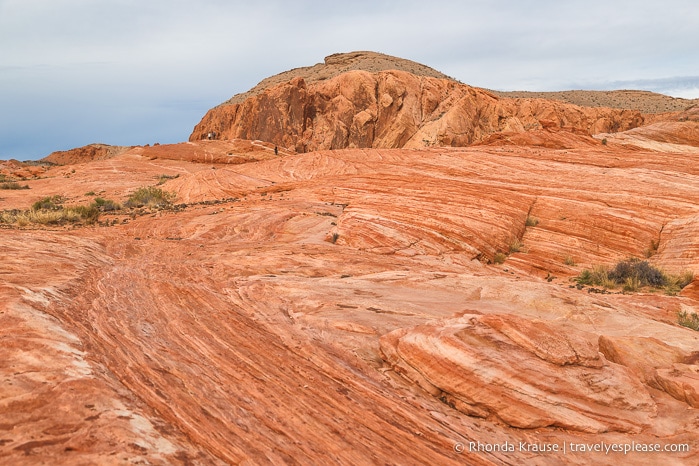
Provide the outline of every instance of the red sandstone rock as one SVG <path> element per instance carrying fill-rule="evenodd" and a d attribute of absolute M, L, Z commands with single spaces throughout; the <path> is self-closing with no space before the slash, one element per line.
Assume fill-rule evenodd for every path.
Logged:
<path fill-rule="evenodd" d="M 398 370 L 404 370 L 408 378 L 417 377 L 416 381 L 434 395 L 440 396 L 467 414 L 482 417 L 494 417 L 516 428 L 537 428 L 551 426 L 586 432 L 603 432 L 614 430 L 639 432 L 649 425 L 656 412 L 655 404 L 641 384 L 620 366 L 607 364 L 585 339 L 568 330 L 562 332 L 550 323 L 535 322 L 509 315 L 474 316 L 466 315 L 460 318 L 417 327 L 409 330 L 401 329 L 397 335 L 382 338 L 382 349 L 388 361 Z"/>
<path fill-rule="evenodd" d="M 301 78 L 277 85 L 240 103 L 221 105 L 209 111 L 193 131 L 189 141 L 198 141 L 214 131 L 221 138 L 261 139 L 300 152 L 327 149 L 374 147 L 379 148 L 418 148 L 428 146 L 466 146 L 499 132 L 519 133 L 545 128 L 557 128 L 589 134 L 625 130 L 643 124 L 643 116 L 637 111 L 597 108 L 583 108 L 568 104 L 544 100 L 500 99 L 488 92 L 445 79 L 420 76 L 401 71 L 382 71 L 377 73 L 351 71 L 328 80 L 308 84 Z"/>
<path fill-rule="evenodd" d="M 85 146 L 65 151 L 58 151 L 54 152 L 42 159 L 42 161 L 60 165 L 76 164 L 96 160 L 103 160 L 124 153 L 132 147 L 118 146 L 113 146 L 102 144 L 90 144 Z"/>

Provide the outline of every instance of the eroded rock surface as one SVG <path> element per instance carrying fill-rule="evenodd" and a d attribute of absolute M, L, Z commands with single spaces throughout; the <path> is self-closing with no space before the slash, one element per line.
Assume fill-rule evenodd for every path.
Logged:
<path fill-rule="evenodd" d="M 259 139 L 299 152 L 347 148 L 422 148 L 428 146 L 465 146 L 478 142 L 495 133 L 520 133 L 536 130 L 556 128 L 588 135 L 624 131 L 644 124 L 644 116 L 637 110 L 583 107 L 553 100 L 500 98 L 488 91 L 468 86 L 445 77 L 404 66 L 398 60 L 392 67 L 388 56 L 382 66 L 372 67 L 360 60 L 364 65 L 350 66 L 342 73 L 329 72 L 327 79 L 314 79 L 317 75 L 305 69 L 309 75 L 295 71 L 271 81 L 264 81 L 250 92 L 210 110 L 192 132 L 190 142 L 205 139 L 212 134 L 221 139 Z"/>
<path fill-rule="evenodd" d="M 467 414 L 487 418 L 492 416 L 513 427 L 530 429 L 553 426 L 584 432 L 603 432 L 614 430 L 625 432 L 639 432 L 649 425 L 656 413 L 655 404 L 641 383 L 621 366 L 607 363 L 594 346 L 583 336 L 569 329 L 563 330 L 549 323 L 524 319 L 511 315 L 476 316 L 467 314 L 460 318 L 396 331 L 382 337 L 382 351 L 389 363 L 428 389 Z"/>

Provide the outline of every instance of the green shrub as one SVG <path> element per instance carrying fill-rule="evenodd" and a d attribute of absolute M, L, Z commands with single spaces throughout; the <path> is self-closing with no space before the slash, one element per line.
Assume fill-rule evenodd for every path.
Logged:
<path fill-rule="evenodd" d="M 43 210 L 54 210 L 54 211 L 62 209 L 64 200 L 63 196 L 58 195 L 51 196 L 47 197 L 35 202 L 30 209 L 34 211 Z"/>
<path fill-rule="evenodd" d="M 162 207 L 170 204 L 175 195 L 156 187 L 150 186 L 152 187 L 146 187 L 140 188 L 131 195 L 127 200 L 124 205 L 129 208 L 138 207 Z"/>

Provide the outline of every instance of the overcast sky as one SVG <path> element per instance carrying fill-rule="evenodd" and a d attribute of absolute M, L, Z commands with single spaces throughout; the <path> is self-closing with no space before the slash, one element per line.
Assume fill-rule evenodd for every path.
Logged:
<path fill-rule="evenodd" d="M 432 67 L 467 84 L 501 90 L 539 90 L 641 88 L 688 98 L 699 98 L 699 3 L 695 0 L 599 0 L 345 1 L 335 1 L 115 0 L 0 0 L 0 159 L 38 159 L 55 150 L 64 150 L 95 142 L 120 145 L 184 142 L 205 111 L 235 94 L 247 90 L 266 77 L 296 67 L 314 65 L 331 53 L 370 50 L 410 59 Z"/>

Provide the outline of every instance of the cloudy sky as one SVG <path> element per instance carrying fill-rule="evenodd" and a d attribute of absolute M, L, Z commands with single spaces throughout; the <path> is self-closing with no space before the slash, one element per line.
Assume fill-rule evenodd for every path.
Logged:
<path fill-rule="evenodd" d="M 248 90 L 263 78 L 296 67 L 314 65 L 331 53 L 370 50 L 418 61 L 471 85 L 502 90 L 539 90 L 640 88 L 682 97 L 699 98 L 699 4 L 694 0 L 497 0 L 345 1 L 127 0 L 0 0 L 0 159 L 38 159 L 55 150 L 64 150 L 95 142 L 120 145 L 184 142 L 206 110 L 240 92 Z"/>

